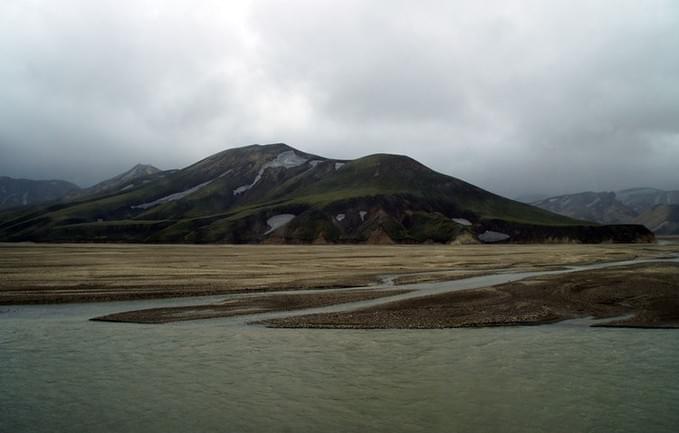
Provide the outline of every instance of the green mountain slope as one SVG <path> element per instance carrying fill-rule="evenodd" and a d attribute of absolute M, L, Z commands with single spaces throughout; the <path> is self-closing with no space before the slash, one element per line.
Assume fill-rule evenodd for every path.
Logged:
<path fill-rule="evenodd" d="M 76 191 L 66 196 L 65 199 L 70 201 L 90 197 L 98 196 L 127 190 L 153 179 L 154 176 L 162 171 L 153 166 L 144 164 L 137 164 L 129 170 L 106 180 L 100 182 L 93 186 Z"/>
<path fill-rule="evenodd" d="M 146 182 L 116 193 L 42 208 L 32 208 L 22 213 L 0 218 L 0 240 L 65 241 L 206 242 L 277 242 L 296 243 L 319 242 L 469 242 L 484 241 L 523 242 L 566 241 L 587 242 L 652 240 L 652 234 L 640 226 L 600 226 L 579 221 L 498 196 L 458 179 L 438 173 L 405 156 L 378 154 L 350 161 L 335 160 L 305 153 L 281 143 L 263 146 L 256 145 L 227 150 L 211 156 L 181 170 L 156 174 Z"/>

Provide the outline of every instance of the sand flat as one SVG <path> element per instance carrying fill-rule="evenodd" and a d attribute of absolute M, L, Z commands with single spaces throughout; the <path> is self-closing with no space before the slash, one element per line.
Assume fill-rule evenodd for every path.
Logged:
<path fill-rule="evenodd" d="M 593 326 L 651 328 L 679 328 L 679 263 L 645 263 L 635 265 L 544 276 L 488 287 L 464 290 L 388 303 L 354 311 L 305 315 L 265 321 L 266 326 L 288 328 L 417 329 L 538 325 L 579 318 L 610 319 L 597 321 Z"/>
<path fill-rule="evenodd" d="M 494 272 L 501 268 L 510 271 L 535 270 L 569 265 L 670 255 L 679 252 L 679 245 L 626 244 L 621 245 L 386 245 L 185 245 L 97 244 L 0 244 L 0 304 L 12 304 L 101 301 L 315 288 L 355 287 L 377 284 L 384 275 L 408 276 L 403 281 L 436 281 Z"/>

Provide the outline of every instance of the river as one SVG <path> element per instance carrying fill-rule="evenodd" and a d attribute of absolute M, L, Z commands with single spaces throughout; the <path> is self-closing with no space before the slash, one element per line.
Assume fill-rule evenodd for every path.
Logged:
<path fill-rule="evenodd" d="M 47 432 L 326 432 L 676 432 L 679 425 L 679 374 L 676 368 L 679 352 L 678 331 L 592 328 L 569 322 L 546 326 L 476 329 L 414 330 L 329 330 L 273 329 L 245 324 L 248 319 L 234 318 L 152 325 L 91 322 L 89 318 L 113 312 L 155 306 L 196 304 L 196 299 L 165 300 L 40 306 L 0 307 L 0 433 Z"/>

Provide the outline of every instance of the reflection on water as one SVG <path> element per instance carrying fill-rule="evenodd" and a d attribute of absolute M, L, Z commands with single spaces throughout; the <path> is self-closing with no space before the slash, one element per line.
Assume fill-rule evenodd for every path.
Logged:
<path fill-rule="evenodd" d="M 130 308 L 126 303 L 15 307 L 0 316 L 0 432 L 211 432 L 559 432 L 604 431 L 627 432 L 675 432 L 679 422 L 679 374 L 675 366 L 679 355 L 679 332 L 660 330 L 596 329 L 569 325 L 515 328 L 388 331 L 267 329 L 227 319 L 187 322 L 158 326 L 88 322 L 89 317 Z"/>

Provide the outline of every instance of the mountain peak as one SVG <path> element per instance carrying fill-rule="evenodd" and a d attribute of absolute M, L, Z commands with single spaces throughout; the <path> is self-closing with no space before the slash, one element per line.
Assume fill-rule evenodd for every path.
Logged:
<path fill-rule="evenodd" d="M 358 159 L 355 161 L 363 161 L 380 164 L 390 164 L 405 165 L 410 166 L 413 168 L 420 168 L 429 169 L 425 165 L 410 157 L 405 155 L 385 153 L 376 153 Z"/>
<path fill-rule="evenodd" d="M 161 170 L 152 165 L 148 164 L 138 163 L 129 170 L 111 179 L 132 180 L 140 176 L 152 175 L 161 171 Z"/>
<path fill-rule="evenodd" d="M 230 148 L 218 153 L 235 152 L 273 151 L 285 151 L 290 150 L 299 151 L 285 143 L 277 142 L 278 143 L 258 144 L 254 144 L 243 146 Z"/>
<path fill-rule="evenodd" d="M 325 161 L 328 159 L 315 155 L 306 153 L 290 146 L 284 143 L 274 143 L 270 144 L 253 144 L 245 146 L 230 148 L 211 155 L 183 169 L 206 179 L 214 175 L 220 175 L 230 170 L 237 171 L 253 169 L 258 170 L 265 165 L 270 164 L 279 158 L 285 157 L 308 161 L 318 160 L 319 161 Z"/>
<path fill-rule="evenodd" d="M 81 198 L 87 196 L 94 196 L 104 194 L 116 193 L 133 187 L 139 180 L 156 174 L 162 171 L 151 164 L 138 163 L 128 170 L 113 177 L 98 183 L 90 187 L 83 189 L 72 194 L 67 197 L 69 199 Z"/>
<path fill-rule="evenodd" d="M 0 228 L 0 239 L 27 240 L 125 240 L 155 242 L 204 242 L 239 243 L 272 242 L 309 243 L 320 240 L 337 243 L 385 242 L 411 243 L 456 241 L 458 237 L 476 242 L 491 242 L 485 232 L 500 233 L 502 242 L 539 242 L 546 239 L 563 239 L 586 242 L 652 240 L 652 234 L 641 227 L 610 228 L 593 226 L 498 196 L 461 180 L 434 171 L 408 156 L 382 153 L 351 160 L 325 158 L 304 152 L 281 142 L 263 145 L 256 144 L 222 151 L 180 170 L 145 176 L 129 181 L 129 176 L 145 172 L 143 164 L 98 186 L 104 190 L 76 203 L 60 208 L 55 216 L 48 209 L 43 217 L 27 221 L 13 221 Z M 48 230 L 41 221 L 49 221 Z"/>
<path fill-rule="evenodd" d="M 161 171 L 161 170 L 152 165 L 148 164 L 141 163 L 137 163 L 130 171 L 143 170 L 148 170 L 153 172 L 157 172 Z"/>

